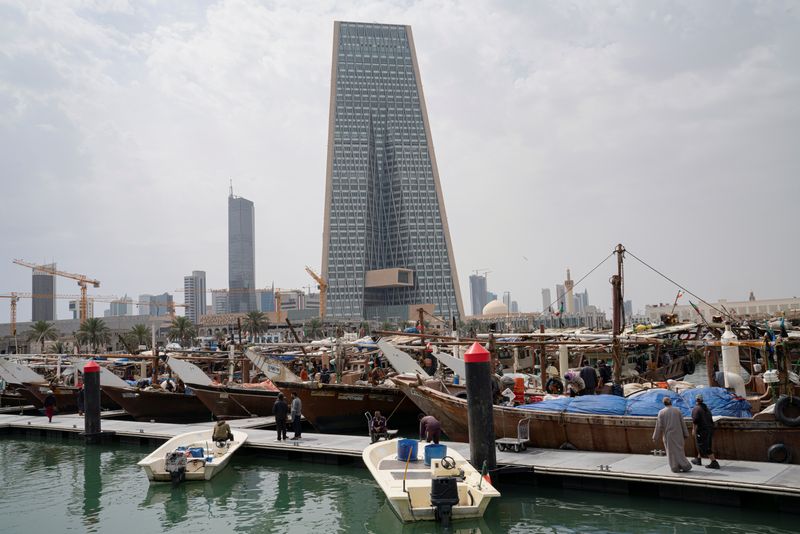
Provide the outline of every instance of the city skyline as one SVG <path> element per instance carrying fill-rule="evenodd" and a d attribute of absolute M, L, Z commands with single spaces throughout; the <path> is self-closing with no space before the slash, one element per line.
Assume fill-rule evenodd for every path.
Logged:
<path fill-rule="evenodd" d="M 510 290 L 522 310 L 538 310 L 542 289 L 562 279 L 565 264 L 578 281 L 621 242 L 633 253 L 706 299 L 782 298 L 800 294 L 800 285 L 791 269 L 800 253 L 786 246 L 780 228 L 790 228 L 800 158 L 792 141 L 798 137 L 800 67 L 789 52 L 798 49 L 798 7 L 745 2 L 723 6 L 687 1 L 647 7 L 638 3 L 575 5 L 547 1 L 531 6 L 477 1 L 468 5 L 378 2 L 344 8 L 241 2 L 81 7 L 57 3 L 45 15 L 24 3 L 4 5 L 4 55 L 0 60 L 0 154 L 8 202 L 1 230 L 9 255 L 0 261 L 0 292 L 30 289 L 30 271 L 10 263 L 17 256 L 98 278 L 102 294 L 158 294 L 179 288 L 184 275 L 199 267 L 207 271 L 209 287 L 227 287 L 226 212 L 218 206 L 230 179 L 259 206 L 255 262 L 258 282 L 298 288 L 310 283 L 303 265 L 318 268 L 324 198 L 320 185 L 325 167 L 333 20 L 379 21 L 413 26 L 458 271 L 489 270 L 496 291 Z M 637 305 L 672 301 L 676 288 L 630 257 L 626 261 L 626 297 Z M 589 290 L 597 307 L 609 309 L 611 260 L 574 290 Z M 758 204 L 742 193 L 757 181 L 770 183 L 780 194 Z M 762 250 L 778 251 L 786 261 L 768 262 L 744 251 L 740 244 L 757 242 Z M 171 221 L 176 213 L 191 214 L 189 225 Z M 68 317 L 67 301 L 58 301 L 57 317 Z M 18 313 L 30 318 L 30 302 L 22 300 Z M 74 293 L 67 280 L 59 280 L 59 291 Z M 468 277 L 461 275 L 461 294 L 468 295 Z M 713 237 L 685 240 L 702 232 Z"/>

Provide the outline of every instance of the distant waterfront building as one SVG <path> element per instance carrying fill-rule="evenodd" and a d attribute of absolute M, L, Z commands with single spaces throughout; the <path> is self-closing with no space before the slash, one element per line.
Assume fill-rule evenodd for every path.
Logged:
<path fill-rule="evenodd" d="M 464 316 L 452 246 L 411 28 L 399 25 L 335 22 L 334 29 L 331 93 L 322 260 L 322 274 L 328 283 L 326 315 L 332 319 L 408 319 L 420 305 L 433 304 L 436 315 L 456 318 Z"/>
<path fill-rule="evenodd" d="M 480 315 L 483 309 L 489 301 L 487 295 L 487 277 L 484 275 L 474 274 L 469 276 L 470 288 L 470 292 L 472 315 Z"/>
<path fill-rule="evenodd" d="M 589 291 L 585 289 L 583 293 L 576 293 L 574 296 L 574 309 L 575 313 L 580 313 L 587 310 L 589 306 L 588 292 Z"/>
<path fill-rule="evenodd" d="M 546 313 L 550 311 L 550 307 L 553 303 L 551 295 L 551 292 L 549 288 L 544 288 L 541 290 L 542 296 L 542 313 Z"/>
<path fill-rule="evenodd" d="M 104 312 L 104 316 L 109 317 L 125 316 L 133 314 L 133 300 L 126 295 L 122 298 L 111 302 L 109 309 Z"/>
<path fill-rule="evenodd" d="M 166 293 L 152 296 L 150 300 L 150 316 L 165 316 L 170 314 L 170 310 L 174 302 L 172 294 Z"/>
<path fill-rule="evenodd" d="M 213 314 L 220 315 L 229 313 L 229 304 L 228 297 L 229 293 L 225 290 L 221 291 L 212 291 L 212 304 Z"/>
<path fill-rule="evenodd" d="M 630 300 L 625 300 L 623 304 L 623 309 L 626 320 L 629 322 L 633 319 L 633 310 L 632 301 Z"/>
<path fill-rule="evenodd" d="M 255 290 L 255 273 L 254 206 L 253 202 L 242 197 L 235 196 L 231 187 L 228 203 L 228 255 L 229 285 L 228 308 L 230 313 L 245 313 L 257 310 Z"/>
<path fill-rule="evenodd" d="M 191 275 L 184 277 L 184 303 L 186 304 L 185 315 L 193 324 L 198 324 L 201 316 L 205 314 L 206 308 L 206 275 L 205 271 L 193 271 Z"/>
<path fill-rule="evenodd" d="M 52 321 L 56 320 L 56 301 L 55 297 L 56 289 L 56 277 L 48 272 L 34 269 L 32 272 L 32 293 L 34 296 L 32 299 L 32 321 Z M 56 270 L 56 263 L 42 265 L 42 267 L 52 270 Z"/>
<path fill-rule="evenodd" d="M 518 303 L 516 300 L 512 300 L 511 302 L 510 311 L 512 313 L 519 313 L 519 308 Z"/>
<path fill-rule="evenodd" d="M 575 308 L 573 296 L 574 281 L 571 278 L 570 273 L 570 269 L 567 269 L 567 276 L 564 285 L 565 289 L 566 313 L 575 313 Z"/>
<path fill-rule="evenodd" d="M 80 308 L 79 305 L 79 301 L 75 300 L 70 300 L 68 303 L 68 309 L 72 314 L 72 319 L 79 319 Z M 91 299 L 87 299 L 87 317 L 89 318 L 94 317 L 94 301 Z"/>
<path fill-rule="evenodd" d="M 713 316 L 724 315 L 719 310 L 726 310 L 737 318 L 761 320 L 781 314 L 800 318 L 800 298 L 794 297 L 790 298 L 755 300 L 733 301 L 722 299 L 712 304 L 717 310 L 702 302 L 695 303 L 706 321 L 711 321 Z M 673 308 L 673 303 L 662 303 L 655 305 L 645 305 L 645 314 L 653 323 L 660 323 L 661 315 L 670 313 Z M 680 321 L 688 321 L 697 322 L 701 321 L 692 305 L 675 305 L 674 312 Z"/>
<path fill-rule="evenodd" d="M 554 312 L 566 312 L 566 303 L 565 299 L 566 291 L 565 286 L 561 284 L 556 284 L 556 297 L 557 299 L 555 307 Z"/>
<path fill-rule="evenodd" d="M 153 296 L 149 294 L 140 294 L 138 300 L 139 304 L 138 305 L 138 310 L 137 314 L 141 316 L 144 315 L 150 315 L 150 307 L 149 303 Z"/>
<path fill-rule="evenodd" d="M 487 291 L 487 304 L 492 302 L 498 300 L 498 296 L 497 294 L 490 291 Z"/>
<path fill-rule="evenodd" d="M 258 306 L 258 310 L 265 313 L 275 311 L 275 294 L 274 289 L 266 289 L 258 290 L 256 294 Z"/>

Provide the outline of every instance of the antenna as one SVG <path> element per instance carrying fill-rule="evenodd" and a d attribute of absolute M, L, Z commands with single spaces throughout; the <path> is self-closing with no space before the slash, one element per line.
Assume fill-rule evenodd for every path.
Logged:
<path fill-rule="evenodd" d="M 230 183 L 229 196 L 231 197 L 235 196 L 233 194 L 232 179 L 230 179 Z"/>

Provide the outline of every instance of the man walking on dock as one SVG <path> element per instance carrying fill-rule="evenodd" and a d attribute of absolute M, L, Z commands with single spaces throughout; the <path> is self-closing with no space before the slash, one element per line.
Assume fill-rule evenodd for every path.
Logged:
<path fill-rule="evenodd" d="M 45 413 L 48 418 L 48 422 L 51 423 L 57 404 L 56 398 L 54 395 L 52 390 L 48 390 L 44 402 Z"/>
<path fill-rule="evenodd" d="M 279 393 L 276 401 L 273 406 L 273 414 L 275 418 L 277 432 L 279 441 L 288 439 L 287 434 L 287 417 L 289 410 L 289 408 L 285 400 L 283 393 Z"/>
<path fill-rule="evenodd" d="M 652 438 L 654 442 L 658 442 L 662 437 L 670 467 L 673 472 L 687 472 L 691 470 L 692 466 L 687 460 L 684 451 L 684 441 L 689 435 L 680 410 L 672 406 L 671 398 L 667 397 L 663 397 L 663 403 L 665 407 L 660 410 L 658 414 L 655 429 Z"/>
<path fill-rule="evenodd" d="M 292 396 L 291 411 L 290 416 L 292 420 L 294 432 L 294 436 L 290 438 L 295 440 L 301 438 L 301 411 L 302 405 L 301 401 L 296 392 L 292 392 Z"/>
<path fill-rule="evenodd" d="M 692 433 L 694 435 L 697 452 L 697 457 L 691 461 L 696 465 L 702 465 L 702 457 L 707 456 L 711 461 L 706 467 L 712 469 L 719 469 L 720 467 L 712 451 L 712 440 L 714 429 L 714 424 L 711 411 L 705 403 L 701 394 L 696 395 L 696 405 L 692 412 L 692 420 L 693 424 Z"/>

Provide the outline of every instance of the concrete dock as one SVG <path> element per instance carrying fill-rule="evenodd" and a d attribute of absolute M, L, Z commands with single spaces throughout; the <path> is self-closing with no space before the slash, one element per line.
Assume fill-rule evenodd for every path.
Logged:
<path fill-rule="evenodd" d="M 568 488 L 596 491 L 638 494 L 738 506 L 755 499 L 760 507 L 767 501 L 773 501 L 781 510 L 798 512 L 800 505 L 800 465 L 744 461 L 720 460 L 721 470 L 713 470 L 695 466 L 689 473 L 672 473 L 664 456 L 545 449 L 529 449 L 522 452 L 497 452 L 498 471 L 493 474 L 505 480 L 551 484 L 556 483 Z M 244 447 L 298 460 L 328 463 L 360 463 L 361 453 L 369 443 L 368 436 L 304 433 L 301 440 L 277 441 L 275 431 L 252 428 L 275 423 L 270 416 L 230 421 L 232 427 L 247 430 L 248 440 Z M 68 437 L 78 438 L 84 427 L 83 417 L 75 415 L 57 415 L 51 424 L 42 416 L 16 415 L 0 415 L 0 432 L 37 438 Z M 211 428 L 214 423 L 180 424 L 152 423 L 105 419 L 102 426 L 103 431 L 111 433 L 114 440 L 129 442 L 163 441 L 181 433 Z M 449 446 L 469 459 L 469 445 L 465 443 L 445 442 Z"/>

